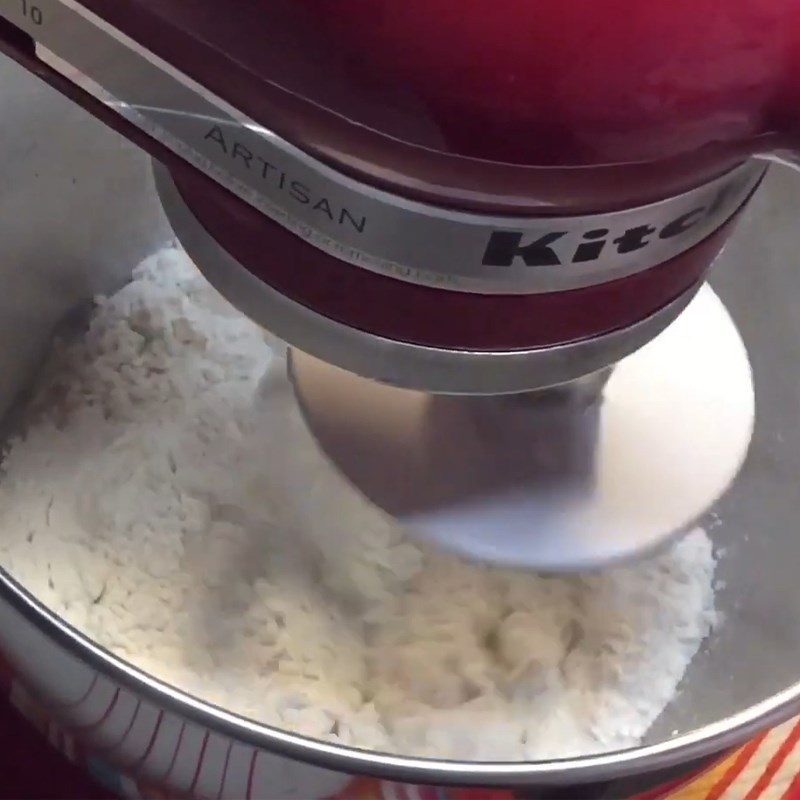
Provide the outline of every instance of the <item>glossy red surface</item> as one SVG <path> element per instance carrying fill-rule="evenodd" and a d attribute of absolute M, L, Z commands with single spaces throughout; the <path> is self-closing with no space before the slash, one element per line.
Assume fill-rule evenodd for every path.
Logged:
<path fill-rule="evenodd" d="M 355 85 L 379 86 L 391 97 L 414 97 L 407 113 L 419 113 L 440 135 L 442 149 L 473 157 L 540 165 L 589 165 L 663 159 L 720 142 L 743 140 L 770 129 L 781 101 L 775 92 L 788 70 L 793 48 L 800 47 L 800 3 L 791 0 L 470 0 L 300 0 L 311 18 L 323 21 Z"/>
<path fill-rule="evenodd" d="M 797 53 L 800 49 L 800 2 L 793 0 L 527 0 L 421 0 L 243 0 L 234 4 L 203 0 L 83 0 L 83 4 L 258 120 L 316 155 L 359 177 L 402 193 L 455 206 L 545 212 L 605 210 L 643 203 L 703 182 L 762 147 L 779 143 L 778 124 L 790 126 L 800 113 L 798 100 Z"/>

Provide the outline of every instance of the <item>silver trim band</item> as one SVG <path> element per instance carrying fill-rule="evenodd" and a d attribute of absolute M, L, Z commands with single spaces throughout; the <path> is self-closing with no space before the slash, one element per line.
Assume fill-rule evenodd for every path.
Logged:
<path fill-rule="evenodd" d="M 616 330 L 594 338 L 551 347 L 506 351 L 479 351 L 443 349 L 389 339 L 341 324 L 286 297 L 250 273 L 209 234 L 185 203 L 168 170 L 154 162 L 156 187 L 168 219 L 181 243 L 213 286 L 243 313 L 292 346 L 351 372 L 399 387 L 448 394 L 476 394 L 487 395 L 524 392 L 571 381 L 602 369 L 636 351 L 663 330 L 683 311 L 699 288 L 698 284 L 649 317 L 627 328 Z"/>
<path fill-rule="evenodd" d="M 572 290 L 626 277 L 669 260 L 692 248 L 728 221 L 754 190 L 764 173 L 762 164 L 746 163 L 710 183 L 664 201 L 619 212 L 566 218 L 492 216 L 447 209 L 413 201 L 353 180 L 313 158 L 231 106 L 73 0 L 0 0 L 0 14 L 34 38 L 42 59 L 191 164 L 272 219 L 331 256 L 366 269 L 411 283 L 485 294 L 529 294 Z"/>

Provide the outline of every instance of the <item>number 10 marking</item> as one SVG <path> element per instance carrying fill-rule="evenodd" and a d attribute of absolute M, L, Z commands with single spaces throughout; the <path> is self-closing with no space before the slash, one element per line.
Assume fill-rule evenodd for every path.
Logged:
<path fill-rule="evenodd" d="M 43 24 L 43 14 L 40 8 L 26 0 L 21 0 L 22 12 L 24 16 L 29 18 L 35 25 L 39 26 Z"/>

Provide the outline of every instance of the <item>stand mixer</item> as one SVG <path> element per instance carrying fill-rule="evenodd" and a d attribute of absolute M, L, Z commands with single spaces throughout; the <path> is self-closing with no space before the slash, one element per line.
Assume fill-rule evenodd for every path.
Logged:
<path fill-rule="evenodd" d="M 716 2 L 566 4 L 550 0 L 461 4 L 448 0 L 417 3 L 368 0 L 223 4 L 153 0 L 0 0 L 0 48 L 155 157 L 158 191 L 174 230 L 202 271 L 233 304 L 289 344 L 288 367 L 307 421 L 322 448 L 358 489 L 422 538 L 473 558 L 550 570 L 584 569 L 641 555 L 687 528 L 726 490 L 746 457 L 755 406 L 746 353 L 720 302 L 702 284 L 740 212 L 763 180 L 766 160 L 791 160 L 800 123 L 793 75 L 800 7 L 795 0 Z"/>

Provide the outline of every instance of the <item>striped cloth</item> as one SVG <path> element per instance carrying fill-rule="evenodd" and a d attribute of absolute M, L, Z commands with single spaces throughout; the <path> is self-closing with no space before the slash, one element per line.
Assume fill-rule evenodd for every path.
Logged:
<path fill-rule="evenodd" d="M 712 768 L 680 785 L 655 790 L 632 800 L 800 800 L 800 716 L 760 736 Z M 337 800 L 513 800 L 513 793 L 502 791 L 465 789 L 447 790 L 411 786 L 362 779 L 349 786 Z M 576 789 L 576 800 L 580 798 L 580 791 Z"/>
<path fill-rule="evenodd" d="M 800 718 L 796 718 L 760 736 L 730 756 L 713 769 L 691 781 L 683 787 L 662 796 L 663 800 L 800 800 Z"/>

